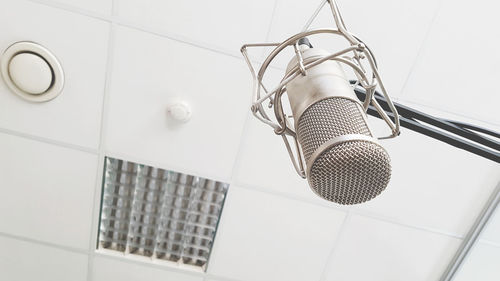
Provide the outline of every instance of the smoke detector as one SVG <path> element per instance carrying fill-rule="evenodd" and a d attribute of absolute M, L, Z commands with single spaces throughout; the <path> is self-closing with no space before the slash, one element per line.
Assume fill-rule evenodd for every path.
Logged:
<path fill-rule="evenodd" d="M 14 93 L 26 100 L 33 102 L 45 102 L 53 99 L 61 93 L 64 85 L 64 74 L 61 66 L 58 60 L 49 50 L 42 46 L 33 42 L 24 41 L 15 43 L 6 49 L 1 58 L 0 65 L 0 72 L 8 88 Z"/>
<path fill-rule="evenodd" d="M 180 123 L 184 123 L 188 122 L 191 118 L 192 112 L 190 105 L 184 101 L 183 101 L 178 100 L 168 105 L 167 110 L 168 116 L 172 119 Z"/>

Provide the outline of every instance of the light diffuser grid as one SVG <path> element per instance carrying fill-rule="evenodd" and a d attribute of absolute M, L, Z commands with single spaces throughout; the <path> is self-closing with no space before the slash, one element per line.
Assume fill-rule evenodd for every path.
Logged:
<path fill-rule="evenodd" d="M 108 157 L 105 164 L 98 245 L 99 248 L 109 249 L 129 254 L 139 255 L 159 259 L 206 268 L 226 194 L 228 188 L 228 184 L 190 175 L 175 172 Z"/>

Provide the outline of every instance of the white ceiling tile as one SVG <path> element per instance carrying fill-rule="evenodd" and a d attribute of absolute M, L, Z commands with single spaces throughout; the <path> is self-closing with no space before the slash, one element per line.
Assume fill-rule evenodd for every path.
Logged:
<path fill-rule="evenodd" d="M 179 281 L 203 281 L 203 276 L 190 274 L 181 273 L 179 270 L 175 271 L 167 268 L 162 269 L 157 266 L 153 267 L 149 265 L 143 265 L 133 262 L 99 255 L 95 257 L 94 262 L 92 280 L 97 281 L 135 281 L 139 280 L 158 281 L 172 280 Z"/>
<path fill-rule="evenodd" d="M 90 237 L 91 219 L 96 178 L 97 159 L 95 155 L 4 134 L 0 134 L 0 177 L 2 181 L 0 188 L 2 195 L 0 199 L 0 232 L 16 235 L 74 248 L 87 249 Z"/>
<path fill-rule="evenodd" d="M 394 139 L 382 141 L 382 145 L 387 149 L 391 158 L 392 174 L 390 182 L 387 188 L 381 195 L 366 203 L 354 206 L 354 209 L 373 214 L 403 223 L 444 232 L 455 235 L 465 235 L 484 205 L 500 179 L 500 166 L 494 162 L 418 133 L 403 128 L 401 135 Z M 376 131 L 380 129 L 382 121 L 369 119 L 372 126 Z"/>
<path fill-rule="evenodd" d="M 238 53 L 241 46 L 245 43 L 264 41 L 268 31 L 275 1 L 263 0 L 253 1 L 233 0 L 192 1 L 156 0 L 122 0 L 115 2 L 118 16 L 126 21 L 130 21 L 136 24 L 171 34 L 177 38 L 187 38 L 188 40 L 234 53 Z"/>
<path fill-rule="evenodd" d="M 110 92 L 109 123 L 107 134 L 107 150 L 122 155 L 127 155 L 140 162 L 146 159 L 166 168 L 217 179 L 227 180 L 230 176 L 238 148 L 246 116 L 249 110 L 251 94 L 250 78 L 243 60 L 237 59 L 153 35 L 125 28 L 118 28 Z M 183 100 L 192 106 L 192 119 L 184 124 L 176 124 L 167 115 L 167 106 L 177 99 Z"/>
<path fill-rule="evenodd" d="M 407 98 L 481 120 L 500 125 L 500 117 L 497 106 L 500 102 L 500 95 L 494 82 L 500 75 L 500 55 L 497 46 L 500 41 L 500 32 L 498 28 L 500 21 L 497 13 L 498 9 L 498 2 L 482 0 L 471 4 L 467 1 L 446 1 L 439 13 L 433 25 L 407 85 L 404 95 Z"/>
<path fill-rule="evenodd" d="M 119 27 L 117 35 L 110 94 L 109 119 L 107 142 L 107 150 L 115 153 L 131 156 L 139 162 L 146 159 L 168 168 L 216 179 L 229 179 L 236 156 L 246 116 L 250 107 L 250 77 L 242 60 L 237 59 L 153 35 Z M 192 108 L 192 119 L 184 124 L 175 124 L 167 114 L 167 106 L 178 99 L 186 101 Z"/>
<path fill-rule="evenodd" d="M 355 215 L 349 218 L 338 244 L 327 267 L 325 280 L 359 281 L 359 280 L 382 281 L 402 280 L 413 281 L 426 281 L 437 280 L 460 244 L 460 240 L 442 235 L 435 234 Z"/>
<path fill-rule="evenodd" d="M 9 91 L 0 78 L 0 103 L 3 107 L 0 111 L 0 127 L 25 133 L 91 148 L 97 148 L 99 140 L 99 135 L 102 101 L 104 86 L 108 35 L 109 27 L 107 23 L 73 13 L 45 6 L 34 2 L 16 1 L 8 1 L 8 9 L 0 9 L 0 53 L 13 43 L 26 40 L 36 42 L 46 47 L 59 59 L 65 74 L 65 83 L 63 91 L 58 97 L 51 101 L 43 103 L 31 103 L 24 100 Z"/>
<path fill-rule="evenodd" d="M 498 281 L 500 274 L 500 268 L 499 264 L 500 258 L 500 247 L 491 245 L 484 243 L 477 243 L 473 248 L 471 252 L 457 272 L 454 281 L 468 281 L 472 280 L 491 281 Z"/>
<path fill-rule="evenodd" d="M 319 280 L 327 258 L 334 243 L 344 218 L 344 213 L 335 210 L 284 198 L 257 191 L 231 186 L 229 190 L 209 266 L 208 272 L 221 276 L 246 281 L 286 280 L 290 281 L 299 280 Z"/>
<path fill-rule="evenodd" d="M 112 4 L 113 0 L 48 0 L 47 2 L 51 1 L 57 3 L 74 7 L 78 9 L 86 10 L 89 11 L 105 15 L 111 15 L 112 9 Z"/>
<path fill-rule="evenodd" d="M 338 3 L 345 23 L 349 31 L 359 36 L 374 53 L 377 60 L 383 81 L 391 96 L 398 96 L 405 82 L 429 27 L 440 1 L 431 0 L 419 1 L 408 0 L 398 1 L 389 0 L 375 1 L 366 0 L 354 1 L 339 0 Z M 270 31 L 269 40 L 275 42 L 279 42 L 301 31 L 303 27 L 321 1 L 278 0 L 276 11 Z M 333 36 L 310 37 L 313 46 L 333 52 L 341 50 L 348 46 L 343 41 L 335 40 L 327 40 Z M 329 7 L 325 6 L 311 27 L 316 28 L 336 28 Z M 285 68 L 290 57 L 282 57 L 275 65 Z M 293 56 L 293 52 L 288 52 L 289 56 Z"/>
<path fill-rule="evenodd" d="M 77 281 L 82 281 L 87 280 L 87 264 L 88 256 L 84 254 L 76 253 L 42 245 L 35 243 L 27 242 L 0 236 L 0 264 L 1 279 L 12 281 L 26 281 L 30 280 L 43 281 L 64 281 L 68 280 Z"/>

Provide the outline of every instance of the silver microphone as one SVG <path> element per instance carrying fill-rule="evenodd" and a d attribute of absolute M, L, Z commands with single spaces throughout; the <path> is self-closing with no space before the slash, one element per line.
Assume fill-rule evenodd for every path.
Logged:
<path fill-rule="evenodd" d="M 388 185 L 391 175 L 391 167 L 389 155 L 377 140 L 399 136 L 399 115 L 386 90 L 380 75 L 374 55 L 366 44 L 347 30 L 335 0 L 324 0 L 300 33 L 295 34 L 281 42 L 271 43 L 254 43 L 242 45 L 241 51 L 248 65 L 254 81 L 252 112 L 256 118 L 273 128 L 274 132 L 282 137 L 286 148 L 295 169 L 300 176 L 307 179 L 312 190 L 324 199 L 341 204 L 356 204 L 368 201 L 381 193 Z M 275 87 L 264 86 L 264 78 L 268 68 L 278 55 L 292 47 L 296 55 L 288 64 L 285 75 Z M 349 46 L 333 53 L 312 47 L 306 37 L 318 35 L 345 39 Z M 367 123 L 366 112 L 371 105 L 390 128 L 391 132 L 388 136 L 375 138 Z M 327 5 L 330 9 L 336 28 L 308 29 L 320 10 Z M 273 48 L 257 70 L 248 54 L 247 49 L 257 47 Z M 374 97 L 377 88 L 387 103 L 389 114 L 383 109 Z M 357 83 L 351 86 L 342 66 L 349 68 L 356 77 Z M 366 93 L 364 101 L 358 100 L 353 87 L 362 88 Z M 290 105 L 291 113 L 283 107 L 283 98 L 286 94 Z M 269 101 L 268 106 L 264 106 L 265 101 Z M 270 113 L 272 107 L 275 118 Z"/>
<path fill-rule="evenodd" d="M 302 150 L 306 164 L 306 176 L 312 190 L 322 198 L 341 204 L 358 204 L 369 200 L 377 196 L 387 187 L 391 174 L 391 168 L 389 155 L 376 139 L 372 137 L 361 102 L 357 98 L 339 63 L 335 61 L 328 61 L 308 70 L 306 76 L 299 76 L 291 81 L 287 86 L 287 92 L 294 119 L 298 142 Z M 305 64 L 315 58 L 328 55 L 325 51 L 314 48 L 307 48 L 305 44 L 301 46 L 302 57 Z M 288 65 L 287 72 L 299 66 L 295 56 Z"/>

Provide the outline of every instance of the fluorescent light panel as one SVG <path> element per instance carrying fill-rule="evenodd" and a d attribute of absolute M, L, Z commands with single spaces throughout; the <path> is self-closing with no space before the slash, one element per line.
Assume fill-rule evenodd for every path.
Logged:
<path fill-rule="evenodd" d="M 110 158 L 106 158 L 98 247 L 126 253 L 197 266 L 205 270 L 208 261 L 227 190 L 228 184 L 190 175 L 165 170 L 122 160 Z"/>

